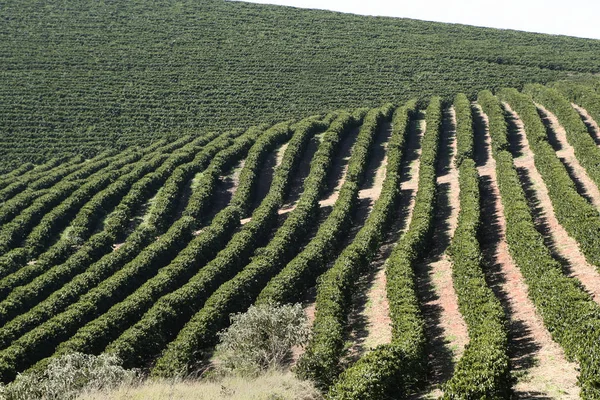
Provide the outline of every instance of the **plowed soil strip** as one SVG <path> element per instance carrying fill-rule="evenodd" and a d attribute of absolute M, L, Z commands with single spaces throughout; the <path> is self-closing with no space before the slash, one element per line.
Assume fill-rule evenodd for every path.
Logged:
<path fill-rule="evenodd" d="M 220 176 L 215 188 L 209 213 L 207 218 L 204 219 L 203 223 L 207 223 L 213 219 L 216 214 L 227 206 L 231 200 L 239 184 L 239 177 L 245 163 L 245 159 L 239 162 L 239 163 L 229 170 L 229 172 L 225 175 Z M 189 186 L 191 191 L 193 191 L 200 174 L 197 174 L 191 182 Z M 194 232 L 194 235 L 198 235 L 203 229 L 199 229 Z"/>
<path fill-rule="evenodd" d="M 320 203 L 321 208 L 329 207 L 333 206 L 339 195 L 339 191 L 344 183 L 352 148 L 357 138 L 360 128 L 357 128 L 343 138 L 340 144 L 340 148 L 331 168 L 331 173 L 328 174 L 327 181 L 327 185 L 328 189 Z"/>
<path fill-rule="evenodd" d="M 389 314 L 389 306 L 387 297 L 386 284 L 385 264 L 400 236 L 407 230 L 411 220 L 415 202 L 415 198 L 418 186 L 421 144 L 424 128 L 423 120 L 412 120 L 401 167 L 401 191 L 400 198 L 397 208 L 394 212 L 394 221 L 370 267 L 370 271 L 365 280 L 368 286 L 365 305 L 362 314 L 366 324 L 365 328 L 367 333 L 362 345 L 363 351 L 372 349 L 381 344 L 389 343 L 392 337 L 391 322 Z"/>
<path fill-rule="evenodd" d="M 378 251 L 366 274 L 361 277 L 354 294 L 352 307 L 349 317 L 350 337 L 353 344 L 348 353 L 354 361 L 363 354 L 365 350 L 375 347 L 379 344 L 386 343 L 391 340 L 391 321 L 389 317 L 389 306 L 387 300 L 385 271 L 383 266 L 390 253 L 399 235 L 401 226 L 394 225 Z M 392 127 L 391 123 L 385 123 L 378 133 L 370 159 L 364 183 L 359 193 L 360 204 L 354 228 L 357 232 L 361 228 L 381 193 L 383 183 L 385 179 L 387 162 L 387 145 L 392 133 Z"/>
<path fill-rule="evenodd" d="M 542 105 L 536 104 L 539 111 L 547 128 L 549 140 L 556 152 L 557 156 L 565 166 L 576 185 L 580 194 L 584 197 L 600 211 L 600 192 L 594 182 L 589 176 L 586 171 L 576 158 L 574 149 L 568 142 L 566 131 L 554 114 L 544 108 Z"/>
<path fill-rule="evenodd" d="M 315 135 L 311 138 L 303 154 L 298 166 L 297 171 L 292 180 L 289 193 L 287 196 L 286 201 L 282 208 L 277 212 L 280 214 L 286 214 L 294 210 L 301 195 L 302 194 L 304 182 L 310 172 L 310 164 L 319 146 L 320 141 L 323 136 L 323 132 L 322 134 Z"/>
<path fill-rule="evenodd" d="M 598 124 L 584 108 L 579 106 L 575 103 L 571 103 L 572 107 L 579 113 L 583 121 L 587 127 L 589 132 L 591 136 L 595 141 L 596 145 L 600 147 L 600 128 Z"/>
<path fill-rule="evenodd" d="M 436 394 L 438 386 L 450 378 L 456 362 L 461 356 L 468 341 L 467 327 L 458 308 L 458 299 L 452 283 L 452 263 L 446 252 L 457 226 L 460 203 L 459 192 L 458 171 L 455 166 L 456 140 L 455 128 L 456 124 L 454 110 L 450 108 L 444 112 L 443 132 L 441 138 L 437 175 L 437 211 L 434 221 L 434 229 L 433 246 L 427 258 L 415 266 L 418 294 L 421 300 L 428 338 L 429 370 L 428 382 Z"/>
<path fill-rule="evenodd" d="M 565 229 L 558 222 L 545 184 L 534 163 L 534 155 L 529 146 L 523 124 L 516 113 L 512 110 L 508 104 L 504 103 L 504 107 L 512 117 L 510 123 L 513 129 L 515 138 L 523 156 L 514 159 L 514 163 L 525 185 L 525 191 L 534 206 L 534 214 L 536 214 L 536 226 L 547 240 L 547 244 L 568 269 L 570 275 L 579 279 L 586 290 L 596 302 L 600 303 L 600 276 L 595 267 L 589 264 L 582 253 L 577 242 L 569 236 Z"/>
<path fill-rule="evenodd" d="M 359 131 L 358 127 L 342 139 L 338 152 L 327 177 L 327 185 L 328 189 L 320 203 L 321 208 L 319 218 L 319 222 L 310 234 L 312 238 L 317 231 L 318 227 L 327 217 L 331 211 L 335 202 L 339 196 L 339 192 L 345 180 L 352 148 L 357 138 Z M 316 287 L 313 287 L 307 292 L 302 301 L 303 308 L 309 324 L 312 326 L 314 322 L 316 309 Z M 290 366 L 294 366 L 303 353 L 303 349 L 299 348 L 294 348 L 292 358 L 290 361 Z"/>
<path fill-rule="evenodd" d="M 547 398 L 578 399 L 579 389 L 577 385 L 577 365 L 567 361 L 562 348 L 552 340 L 533 304 L 527 295 L 528 288 L 520 271 L 510 255 L 506 238 L 506 222 L 496 177 L 496 163 L 492 156 L 487 117 L 476 105 L 478 117 L 475 139 L 477 160 L 482 202 L 482 221 L 481 244 L 488 282 L 501 302 L 509 318 L 509 350 L 511 358 L 511 364 L 517 380 L 514 390 L 517 398 Z"/>
<path fill-rule="evenodd" d="M 281 145 L 267 156 L 259 172 L 256 181 L 256 186 L 252 203 L 252 208 L 249 212 L 249 214 L 258 207 L 267 195 L 270 189 L 276 168 L 281 164 L 285 151 L 290 143 L 286 142 L 285 144 Z M 240 220 L 241 226 L 247 223 L 251 220 L 251 216 Z"/>

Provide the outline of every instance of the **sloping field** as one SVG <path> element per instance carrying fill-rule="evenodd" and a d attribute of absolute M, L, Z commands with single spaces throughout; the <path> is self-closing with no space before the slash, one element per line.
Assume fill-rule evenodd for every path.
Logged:
<path fill-rule="evenodd" d="M 131 1 L 70 0 L 59 2 L 4 0 L 0 9 L 0 154 L 2 171 L 21 164 L 15 162 L 44 162 L 55 156 L 83 154 L 89 157 L 109 148 L 145 145 L 161 138 L 225 130 L 331 111 L 338 108 L 373 107 L 388 101 L 400 102 L 437 95 L 450 101 L 459 91 L 473 97 L 479 90 L 521 86 L 533 82 L 546 83 L 577 75 L 600 72 L 600 41 L 391 18 L 378 18 L 218 0 L 156 2 L 151 0 Z"/>
<path fill-rule="evenodd" d="M 0 380 L 10 383 L 19 372 L 42 369 L 52 358 L 72 352 L 117 354 L 127 367 L 138 367 L 159 378 L 193 373 L 210 362 L 218 331 L 228 326 L 230 313 L 245 311 L 251 304 L 304 302 L 314 333 L 307 347 L 295 355 L 296 375 L 313 381 L 331 399 L 436 398 L 600 398 L 600 228 L 597 123 L 600 118 L 600 95 L 593 85 L 563 81 L 548 86 L 526 85 L 523 90 L 481 91 L 473 101 L 461 93 L 448 103 L 436 96 L 425 101 L 341 111 L 217 134 L 184 136 L 175 141 L 159 141 L 148 147 L 103 153 L 91 159 L 75 158 L 22 167 L 0 177 Z"/>

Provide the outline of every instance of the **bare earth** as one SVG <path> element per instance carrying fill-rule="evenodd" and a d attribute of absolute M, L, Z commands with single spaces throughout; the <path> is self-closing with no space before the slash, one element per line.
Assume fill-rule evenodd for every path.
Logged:
<path fill-rule="evenodd" d="M 349 324 L 351 331 L 349 335 L 352 345 L 348 352 L 349 360 L 356 360 L 366 351 L 391 340 L 391 323 L 386 291 L 386 280 L 384 264 L 388 257 L 398 236 L 393 234 L 393 228 L 384 240 L 367 271 L 360 279 L 357 285 L 349 318 Z M 364 222 L 381 193 L 383 183 L 385 179 L 387 162 L 387 146 L 393 130 L 391 123 L 385 123 L 378 133 L 367 171 L 366 177 L 358 196 L 361 203 L 357 214 L 364 214 L 357 220 Z"/>
<path fill-rule="evenodd" d="M 574 148 L 568 142 L 567 135 L 564 128 L 559 122 L 556 116 L 541 105 L 536 104 L 538 109 L 544 117 L 545 122 L 551 127 L 550 131 L 549 139 L 554 148 L 559 150 L 556 151 L 557 156 L 566 166 L 584 197 L 588 199 L 599 211 L 600 209 L 600 192 L 594 182 L 589 176 L 586 171 L 576 158 Z"/>
<path fill-rule="evenodd" d="M 549 231 L 548 237 L 552 248 L 560 258 L 566 262 L 570 275 L 579 279 L 588 293 L 600 304 L 600 276 L 595 267 L 589 264 L 582 253 L 577 242 L 569 236 L 565 229 L 558 222 L 545 184 L 534 163 L 534 156 L 529 146 L 522 122 L 508 104 L 504 104 L 507 111 L 514 117 L 523 157 L 515 158 L 515 165 L 518 170 L 524 171 L 534 190 L 540 211 L 537 223 L 542 226 L 542 231 Z"/>
<path fill-rule="evenodd" d="M 297 172 L 293 177 L 291 182 L 289 194 L 287 196 L 285 203 L 278 211 L 279 215 L 287 214 L 295 209 L 303 191 L 305 178 L 306 179 L 310 172 L 310 164 L 319 146 L 323 133 L 315 135 L 311 138 L 298 165 Z"/>
<path fill-rule="evenodd" d="M 588 131 L 594 140 L 596 145 L 600 147 L 600 128 L 598 124 L 584 108 L 579 106 L 575 103 L 571 103 L 572 107 L 579 113 L 588 129 Z"/>
<path fill-rule="evenodd" d="M 320 220 L 324 220 L 331 210 L 336 201 L 339 196 L 339 191 L 345 181 L 347 170 L 352 148 L 359 132 L 359 128 L 357 128 L 343 138 L 340 144 L 340 148 L 331 167 L 331 171 L 328 175 L 327 183 L 328 189 L 320 203 L 321 211 Z M 316 309 L 316 287 L 312 287 L 304 297 L 302 303 L 304 311 L 310 326 L 314 324 Z M 305 350 L 297 347 L 292 349 L 293 355 L 289 366 L 294 366 Z"/>
<path fill-rule="evenodd" d="M 277 167 L 281 164 L 286 150 L 290 142 L 286 142 L 285 144 L 281 145 L 273 152 L 269 154 L 269 155 L 263 164 L 258 174 L 252 210 L 256 209 L 267 195 L 270 189 L 274 174 Z M 240 220 L 240 224 L 244 225 L 252 220 L 250 216 Z"/>
<path fill-rule="evenodd" d="M 452 263 L 446 252 L 457 226 L 460 207 L 458 173 L 455 163 L 456 147 L 456 137 L 455 130 L 456 122 L 454 109 L 450 108 L 444 112 L 444 127 L 441 140 L 437 177 L 438 193 L 437 213 L 434 222 L 433 248 L 428 257 L 415 267 L 418 290 L 429 339 L 429 354 L 430 374 L 428 378 L 429 389 L 413 398 L 427 398 L 440 395 L 439 386 L 451 376 L 456 362 L 460 358 L 469 339 L 466 325 L 458 307 L 458 299 L 452 282 Z"/>
<path fill-rule="evenodd" d="M 316 308 L 316 287 L 313 287 L 306 293 L 302 302 L 303 309 L 307 319 L 308 324 L 312 328 L 315 320 Z M 289 366 L 294 367 L 304 352 L 304 348 L 295 345 L 292 349 L 292 355 Z"/>
<path fill-rule="evenodd" d="M 259 172 L 257 177 L 255 193 L 253 203 L 253 209 L 259 206 L 262 201 L 269 192 L 276 168 L 281 164 L 286 150 L 290 142 L 286 142 L 278 147 L 277 149 L 269 154 L 263 164 Z"/>
<path fill-rule="evenodd" d="M 352 148 L 357 137 L 360 128 L 356 128 L 355 130 L 343 138 L 340 144 L 340 148 L 331 168 L 332 172 L 328 174 L 328 183 L 327 181 L 328 190 L 322 200 L 320 200 L 320 206 L 321 208 L 333 206 L 339 195 L 339 191 L 344 183 Z"/>
<path fill-rule="evenodd" d="M 516 398 L 534 398 L 575 399 L 579 398 L 579 389 L 577 385 L 577 364 L 568 362 L 561 347 L 552 340 L 533 304 L 527 295 L 528 288 L 520 271 L 511 257 L 506 240 L 506 222 L 496 176 L 496 163 L 491 154 L 491 139 L 489 134 L 487 116 L 477 107 L 484 124 L 479 124 L 476 136 L 476 150 L 483 202 L 482 206 L 483 232 L 481 243 L 484 260 L 489 267 L 486 273 L 493 290 L 500 300 L 509 318 L 509 349 L 513 374 L 518 378 L 514 388 Z"/>
<path fill-rule="evenodd" d="M 245 163 L 245 159 L 242 160 L 230 170 L 228 174 L 220 176 L 215 189 L 215 193 L 213 197 L 213 204 L 211 208 L 209 220 L 228 205 L 239 185 L 239 177 Z M 194 232 L 194 235 L 198 235 L 203 229 L 199 229 Z M 194 183 L 192 182 L 192 187 Z"/>
<path fill-rule="evenodd" d="M 365 328 L 366 332 L 362 347 L 363 352 L 391 341 L 392 333 L 386 287 L 387 281 L 385 271 L 387 260 L 401 235 L 406 232 L 410 224 L 415 203 L 415 199 L 418 188 L 419 170 L 421 149 L 420 145 L 425 127 L 424 120 L 411 121 L 411 133 L 406 143 L 406 148 L 401 166 L 401 174 L 400 178 L 401 192 L 399 203 L 395 212 L 396 217 L 390 229 L 371 266 L 370 271 L 366 279 L 370 286 L 366 294 L 366 304 L 362 313 L 366 324 Z"/>

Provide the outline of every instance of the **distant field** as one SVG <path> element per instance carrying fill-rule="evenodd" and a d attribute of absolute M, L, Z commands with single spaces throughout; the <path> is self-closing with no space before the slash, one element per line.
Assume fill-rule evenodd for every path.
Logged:
<path fill-rule="evenodd" d="M 482 89 L 495 89 L 503 86 L 521 88 L 525 83 L 554 81 L 583 73 L 600 73 L 600 41 L 399 19 L 365 17 L 336 13 L 212 0 L 171 2 L 139 1 L 78 1 L 48 2 L 11 0 L 2 4 L 0 36 L 0 155 L 5 169 L 16 165 L 15 161 L 42 162 L 57 155 L 94 154 L 109 147 L 122 149 L 135 144 L 145 145 L 159 138 L 241 127 L 334 110 L 338 108 L 373 107 L 387 101 L 401 101 L 438 95 L 449 100 L 460 91 L 472 96 Z"/>
<path fill-rule="evenodd" d="M 156 143 L 115 153 L 103 153 L 91 159 L 74 158 L 24 166 L 0 177 L 0 381 L 11 382 L 19 372 L 41 370 L 52 358 L 72 352 L 117 354 L 128 368 L 137 367 L 157 377 L 175 377 L 207 366 L 219 330 L 228 326 L 230 313 L 243 312 L 252 304 L 301 302 L 313 327 L 309 346 L 294 353 L 295 374 L 312 381 L 332 399 L 406 398 L 410 392 L 418 398 L 508 398 L 513 393 L 524 398 L 597 399 L 600 395 L 600 240 L 600 93 L 597 85 L 561 81 L 548 86 L 526 84 L 523 90 L 480 91 L 472 102 L 464 93 L 444 104 L 441 98 L 318 114 L 305 119 Z"/>

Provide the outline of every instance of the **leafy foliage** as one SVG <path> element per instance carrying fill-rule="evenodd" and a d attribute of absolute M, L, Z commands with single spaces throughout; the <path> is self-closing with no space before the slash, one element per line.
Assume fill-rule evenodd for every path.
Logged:
<path fill-rule="evenodd" d="M 400 170 L 408 124 L 424 103 L 412 101 L 393 112 L 395 105 L 315 116 L 299 121 L 181 137 L 173 141 L 158 141 L 151 146 L 101 154 L 91 159 L 59 157 L 39 166 L 28 164 L 0 177 L 0 253 L 0 380 L 11 381 L 23 370 L 38 372 L 71 352 L 112 353 L 123 358 L 126 366 L 153 367 L 153 375 L 172 376 L 193 371 L 199 360 L 212 351 L 221 329 L 230 325 L 229 314 L 244 312 L 254 304 L 267 308 L 301 300 L 307 289 L 317 284 L 317 313 L 312 337 L 297 369 L 300 376 L 311 378 L 333 399 L 372 399 L 407 396 L 423 382 L 427 361 L 425 353 L 426 334 L 416 290 L 413 267 L 431 247 L 432 223 L 436 208 L 436 162 L 443 104 L 441 97 L 433 97 L 427 109 L 427 130 L 421 147 L 419 187 L 409 229 L 398 241 L 386 264 L 387 291 L 392 327 L 392 341 L 373 349 L 348 368 L 341 364 L 349 306 L 357 278 L 367 270 L 400 200 Z M 490 91 L 481 91 L 478 100 L 488 117 L 501 194 L 508 224 L 507 235 L 511 253 L 524 274 L 530 295 L 552 336 L 580 366 L 583 398 L 598 399 L 600 307 L 583 291 L 576 280 L 566 277 L 535 227 L 514 166 L 507 127 L 514 127 L 511 117 Z M 479 191 L 473 155 L 473 125 L 485 121 L 463 93 L 454 97 L 461 196 L 460 222 L 449 252 L 454 264 L 454 284 L 469 331 L 470 342 L 451 379 L 444 387 L 446 398 L 505 398 L 510 386 L 505 317 L 499 303 L 485 282 L 477 236 L 480 218 Z M 498 93 L 523 119 L 537 166 L 549 188 L 556 213 L 591 261 L 598 257 L 595 231 L 600 230 L 599 214 L 581 196 L 547 140 L 547 133 L 529 93 L 559 117 L 575 147 L 594 147 L 587 153 L 587 169 L 594 170 L 595 145 L 564 95 L 592 101 L 600 86 L 559 83 L 552 89 L 528 85 L 524 94 L 505 88 Z M 353 215 L 375 133 L 391 117 L 394 129 L 387 147 L 387 171 L 380 196 L 352 243 L 340 249 Z M 322 223 L 318 217 L 325 182 L 341 139 L 362 123 L 347 168 L 346 179 L 331 213 Z M 325 130 L 301 187 L 302 191 L 295 208 L 283 218 L 279 215 L 310 137 Z M 270 153 L 288 140 L 287 148 L 274 174 L 268 194 L 256 209 L 254 198 L 261 169 Z M 244 158 L 240 182 L 229 204 L 218 213 L 210 208 L 223 176 Z M 229 351 L 229 365 L 239 364 L 242 351 Z M 233 336 L 254 341 L 258 336 L 243 329 Z M 286 357 L 289 343 L 279 347 L 276 364 Z M 261 314 L 274 319 L 275 310 Z M 263 357 L 259 369 L 271 363 Z M 301 318 L 299 307 L 291 314 Z"/>
<path fill-rule="evenodd" d="M 408 392 L 423 376 L 425 370 L 424 352 L 425 338 L 424 325 L 415 289 L 415 279 L 412 265 L 427 246 L 430 235 L 435 193 L 435 177 L 433 169 L 425 168 L 419 178 L 419 190 L 417 194 L 420 201 L 416 203 L 409 232 L 401 237 L 386 263 L 387 291 L 392 323 L 392 342 L 386 345 L 382 345 L 369 352 L 341 374 L 329 391 L 328 397 L 332 399 L 377 399 L 392 396 L 400 397 Z M 393 118 L 394 131 L 389 150 L 390 154 L 386 176 L 387 188 L 399 186 L 399 168 L 410 116 L 414 103 L 410 103 L 397 109 Z M 429 161 L 434 161 L 437 153 L 437 134 L 431 131 L 423 155 Z"/>
<path fill-rule="evenodd" d="M 496 139 L 508 136 L 508 128 L 498 99 L 488 92 L 481 92 L 478 100 L 488 117 L 499 187 L 507 223 L 507 240 L 511 255 L 520 269 L 529 288 L 528 295 L 535 305 L 552 336 L 563 348 L 569 357 L 578 361 L 581 369 L 579 380 L 582 390 L 581 396 L 585 399 L 600 399 L 599 383 L 600 369 L 600 362 L 597 357 L 600 352 L 600 308 L 581 287 L 578 280 L 564 276 L 561 264 L 553 258 L 549 249 L 545 246 L 543 236 L 537 231 L 522 187 L 514 165 L 511 153 L 493 144 Z"/>
<path fill-rule="evenodd" d="M 216 351 L 219 362 L 219 368 L 243 375 L 254 375 L 272 369 L 280 369 L 286 366 L 292 354 L 292 346 L 304 346 L 309 339 L 310 330 L 306 316 L 300 304 L 276 306 L 265 304 L 258 306 L 251 306 L 245 313 L 231 314 L 231 325 L 225 330 L 219 333 L 220 343 L 216 346 Z"/>
<path fill-rule="evenodd" d="M 346 322 L 346 318 L 351 296 L 355 287 L 354 283 L 360 274 L 366 270 L 377 251 L 383 237 L 383 233 L 388 226 L 393 215 L 392 210 L 399 196 L 398 170 L 391 169 L 391 173 L 387 175 L 379 198 L 376 202 L 364 225 L 357 234 L 352 243 L 345 248 L 329 270 L 323 273 L 318 282 L 316 304 L 317 310 L 313 330 L 314 334 L 303 356 L 299 361 L 297 373 L 300 377 L 313 379 L 320 388 L 327 389 L 341 372 L 339 362 L 343 350 L 344 330 Z M 434 98 L 430 107 L 432 111 L 432 118 L 435 118 L 435 106 L 439 107 L 439 98 Z M 391 117 L 392 109 L 381 111 L 386 120 Z M 397 158 L 390 168 L 398 168 L 399 163 Z M 403 131 L 397 129 L 396 134 L 402 136 Z M 399 149 L 394 145 L 394 151 Z M 394 140 L 403 140 L 399 138 Z"/>
<path fill-rule="evenodd" d="M 97 357 L 79 353 L 73 353 L 56 359 L 41 373 L 19 375 L 15 381 L 6 386 L 0 385 L 0 397 L 7 400 L 69 400 L 77 398 L 81 392 L 91 390 L 107 390 L 122 385 L 132 384 L 137 378 L 136 371 L 126 370 L 120 367 L 120 360 L 113 355 L 101 355 Z"/>
<path fill-rule="evenodd" d="M 588 261 L 595 266 L 600 266 L 600 242 L 596 239 L 600 234 L 600 215 L 597 209 L 578 193 L 575 184 L 569 175 L 567 170 L 560 160 L 556 157 L 556 153 L 548 141 L 546 130 L 540 118 L 530 95 L 520 93 L 513 89 L 505 89 L 498 94 L 501 99 L 508 102 L 523 122 L 528 142 L 534 155 L 535 165 L 545 182 L 557 219 L 569 234 L 577 240 L 583 253 Z"/>
<path fill-rule="evenodd" d="M 60 4 L 10 0 L 3 10 L 5 27 L 0 34 L 0 51 L 4 73 L 0 89 L 0 153 L 6 166 L 19 161 L 40 161 L 57 155 L 90 154 L 115 146 L 146 145 L 154 140 L 212 129 L 246 128 L 253 124 L 306 116 L 339 108 L 374 107 L 386 101 L 402 101 L 439 94 L 449 100 L 460 91 L 473 96 L 478 90 L 520 86 L 530 82 L 546 83 L 582 72 L 600 72 L 598 41 L 402 19 L 365 17 L 337 13 L 214 0 L 195 2 L 158 3 L 150 0 L 131 2 L 100 2 L 92 0 L 69 0 Z"/>

